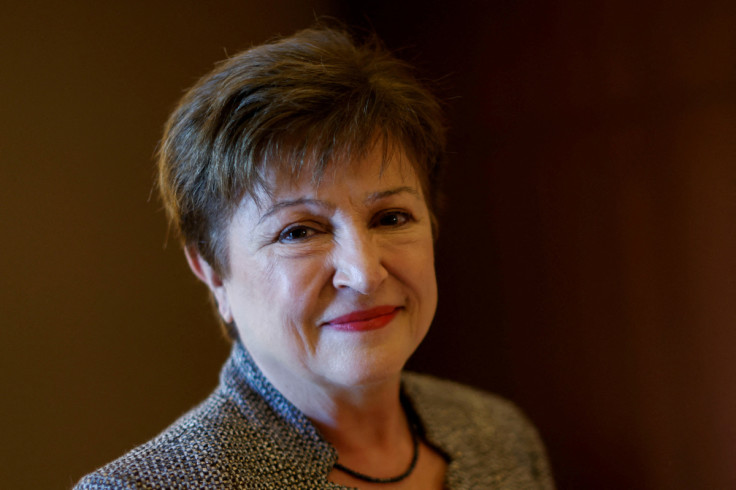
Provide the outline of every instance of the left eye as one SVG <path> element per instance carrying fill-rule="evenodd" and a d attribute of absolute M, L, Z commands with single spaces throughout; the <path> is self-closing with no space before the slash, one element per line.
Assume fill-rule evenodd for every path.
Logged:
<path fill-rule="evenodd" d="M 407 223 L 411 220 L 411 216 L 407 212 L 394 211 L 390 211 L 378 215 L 375 220 L 375 226 L 391 227 L 395 227 L 403 225 Z"/>

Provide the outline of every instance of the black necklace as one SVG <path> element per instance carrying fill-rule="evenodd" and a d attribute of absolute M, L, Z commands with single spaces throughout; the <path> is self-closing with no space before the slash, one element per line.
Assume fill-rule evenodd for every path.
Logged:
<path fill-rule="evenodd" d="M 369 476 L 348 468 L 337 462 L 335 463 L 334 468 L 342 471 L 360 480 L 372 483 L 393 483 L 401 481 L 408 477 L 414 470 L 417 462 L 419 453 L 418 448 L 419 444 L 417 435 L 414 427 L 411 423 L 409 424 L 413 445 L 413 454 L 412 459 L 407 469 L 401 474 L 395 477 L 383 478 L 377 478 Z"/>

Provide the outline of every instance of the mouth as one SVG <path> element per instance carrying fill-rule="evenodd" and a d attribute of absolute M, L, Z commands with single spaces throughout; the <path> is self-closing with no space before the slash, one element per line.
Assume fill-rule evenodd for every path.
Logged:
<path fill-rule="evenodd" d="M 323 324 L 324 326 L 343 331 L 366 331 L 379 329 L 391 322 L 401 309 L 399 306 L 385 305 L 365 310 L 352 312 L 346 315 L 334 318 Z"/>

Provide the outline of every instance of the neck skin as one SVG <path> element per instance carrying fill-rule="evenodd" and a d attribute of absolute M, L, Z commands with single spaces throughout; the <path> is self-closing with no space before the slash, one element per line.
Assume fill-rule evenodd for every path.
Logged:
<path fill-rule="evenodd" d="M 398 379 L 394 382 L 373 386 L 353 388 L 348 392 L 340 393 L 332 392 L 311 402 L 305 413 L 342 455 L 347 450 L 369 449 L 373 446 L 394 446 L 404 440 L 410 441 L 410 434 L 407 419 L 400 401 Z"/>
<path fill-rule="evenodd" d="M 340 463 L 359 472 L 376 477 L 392 477 L 405 471 L 413 455 L 413 443 L 408 421 L 400 400 L 400 375 L 372 384 L 342 388 L 318 386 L 305 382 L 299 383 L 273 384 L 279 391 L 308 417 L 338 452 Z M 282 378 L 264 373 L 271 380 Z"/>

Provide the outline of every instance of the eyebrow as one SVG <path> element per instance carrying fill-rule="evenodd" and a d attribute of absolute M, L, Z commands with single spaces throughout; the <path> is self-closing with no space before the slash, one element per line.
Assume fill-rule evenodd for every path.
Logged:
<path fill-rule="evenodd" d="M 411 187 L 405 186 L 401 186 L 396 188 L 370 194 L 366 200 L 366 203 L 372 203 L 380 200 L 390 196 L 406 192 L 418 198 L 421 197 L 418 191 Z"/>
<path fill-rule="evenodd" d="M 311 205 L 333 209 L 335 208 L 335 206 L 325 201 L 305 197 L 291 200 L 280 201 L 272 205 L 259 219 L 258 224 L 261 224 L 264 220 L 282 209 L 302 205 Z"/>
<path fill-rule="evenodd" d="M 335 209 L 335 205 L 326 201 L 305 197 L 295 199 L 280 201 L 272 205 L 259 219 L 258 224 L 260 224 L 270 216 L 285 208 L 303 205 L 311 205 L 326 208 L 331 210 Z M 371 204 L 391 196 L 403 193 L 408 193 L 418 198 L 422 198 L 419 193 L 415 188 L 405 186 L 395 188 L 370 194 L 365 200 L 366 204 Z"/>

